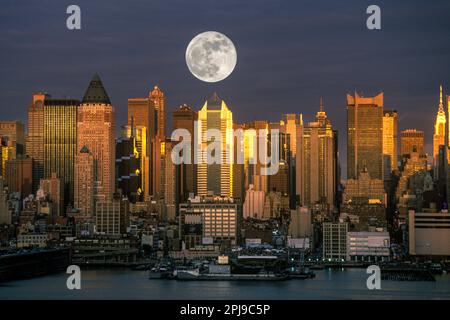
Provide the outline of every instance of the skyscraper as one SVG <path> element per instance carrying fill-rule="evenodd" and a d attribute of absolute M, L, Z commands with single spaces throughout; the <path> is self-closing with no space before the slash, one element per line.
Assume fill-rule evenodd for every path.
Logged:
<path fill-rule="evenodd" d="M 397 145 L 397 136 L 398 118 L 398 114 L 396 110 L 384 110 L 383 115 L 383 145 L 384 167 L 384 172 L 385 180 L 389 179 L 391 171 L 397 169 L 397 152 L 398 154 Z"/>
<path fill-rule="evenodd" d="M 295 157 L 297 152 L 297 146 L 296 137 L 297 127 L 300 126 L 302 119 L 302 115 L 298 114 L 284 114 L 282 120 L 285 127 L 285 130 L 288 135 L 289 133 L 290 139 L 290 148 L 292 155 L 292 157 Z"/>
<path fill-rule="evenodd" d="M 291 144 L 290 139 L 290 135 L 286 131 L 286 127 L 282 121 L 278 123 L 269 123 L 269 129 L 271 133 L 273 129 L 274 130 L 278 130 L 278 147 L 279 145 L 278 153 L 279 165 L 278 172 L 272 175 L 268 175 L 269 191 L 279 192 L 283 195 L 291 195 L 290 190 L 291 181 L 290 178 L 290 173 L 291 169 L 290 165 L 292 158 L 292 156 L 290 148 Z M 269 135 L 269 142 L 272 143 L 271 138 L 273 136 Z"/>
<path fill-rule="evenodd" d="M 64 208 L 69 204 L 73 204 L 74 196 L 74 162 L 77 151 L 77 110 L 80 103 L 78 100 L 64 99 L 44 99 L 44 178 L 47 179 L 51 178 L 53 173 L 56 173 L 57 178 L 61 179 L 63 193 L 62 196 Z"/>
<path fill-rule="evenodd" d="M 74 207 L 79 210 L 80 215 L 89 216 L 93 215 L 95 209 L 94 196 L 95 169 L 94 158 L 88 148 L 85 146 L 80 149 L 75 158 L 74 195 Z"/>
<path fill-rule="evenodd" d="M 141 201 L 142 190 L 141 185 L 142 180 L 140 168 L 141 164 L 140 154 L 136 147 L 135 130 L 133 124 L 131 127 L 131 133 L 129 137 L 123 136 L 118 139 L 116 145 L 116 169 L 117 189 L 120 189 L 122 194 L 128 198 L 132 204 L 137 201 Z"/>
<path fill-rule="evenodd" d="M 177 181 L 176 168 L 175 164 L 173 163 L 171 155 L 174 144 L 171 140 L 167 139 L 162 143 L 161 164 L 161 190 L 163 194 L 165 211 L 165 218 L 170 221 L 174 221 L 176 214 L 176 209 L 178 205 L 179 201 L 179 195 L 177 194 L 176 185 Z"/>
<path fill-rule="evenodd" d="M 77 120 L 77 150 L 81 151 L 87 149 L 93 157 L 94 163 L 94 185 L 93 192 L 95 200 L 111 200 L 114 192 L 115 184 L 115 132 L 114 109 L 99 77 L 96 73 L 92 79 L 80 105 L 78 109 Z M 82 177 L 84 173 L 80 173 L 76 176 Z M 79 194 L 78 197 L 87 196 L 84 194 Z M 78 170 L 82 168 L 77 166 Z"/>
<path fill-rule="evenodd" d="M 300 197 L 300 205 L 305 206 L 310 206 L 317 203 L 327 204 L 329 209 L 333 209 L 335 203 L 336 185 L 336 157 L 334 144 L 335 140 L 332 125 L 325 112 L 321 100 L 320 110 L 316 115 L 316 121 L 308 123 L 302 130 L 302 134 L 297 139 L 297 176 L 299 189 L 295 190 Z"/>
<path fill-rule="evenodd" d="M 424 132 L 416 129 L 408 129 L 401 131 L 400 143 L 401 153 L 402 157 L 409 155 L 414 152 L 416 152 L 420 155 L 424 155 Z"/>
<path fill-rule="evenodd" d="M 64 212 L 64 206 L 62 194 L 63 194 L 63 187 L 61 183 L 61 179 L 58 178 L 56 173 L 54 171 L 49 179 L 41 179 L 40 184 L 40 188 L 49 198 L 52 204 L 52 208 L 51 212 L 56 216 L 62 216 Z"/>
<path fill-rule="evenodd" d="M 134 150 L 133 152 L 139 160 L 139 167 L 138 165 L 139 172 L 138 176 L 140 180 L 139 182 L 140 194 L 141 194 L 140 198 L 148 199 L 149 195 L 150 187 L 150 176 L 149 172 L 150 164 L 150 159 L 147 154 L 148 139 L 147 138 L 147 128 L 141 125 L 137 126 L 126 125 L 122 127 L 122 136 L 130 139 L 133 134 L 134 140 Z M 131 129 L 133 126 L 134 130 Z"/>
<path fill-rule="evenodd" d="M 155 172 L 155 164 L 154 160 L 158 142 L 156 138 L 158 130 L 158 114 L 155 105 L 156 102 L 161 103 L 165 101 L 165 97 L 157 99 L 158 91 L 155 92 L 155 98 L 150 97 L 156 89 L 149 93 L 148 97 L 142 98 L 132 98 L 128 99 L 128 127 L 133 122 L 136 128 L 140 130 L 141 143 L 142 147 L 142 158 L 143 160 L 141 169 L 142 185 L 142 192 L 145 200 L 147 199 L 157 191 L 154 189 L 156 178 L 153 173 Z"/>
<path fill-rule="evenodd" d="M 444 109 L 443 103 L 443 99 L 442 84 L 440 87 L 440 96 L 438 110 L 436 117 L 434 128 L 433 143 L 433 160 L 436 171 L 437 171 L 437 162 L 439 153 L 439 145 L 445 145 L 446 118 L 446 115 Z M 437 172 L 435 173 L 435 177 L 437 177 Z"/>
<path fill-rule="evenodd" d="M 25 133 L 24 124 L 19 121 L 0 121 L 0 136 L 1 140 L 6 142 L 11 141 L 16 148 L 18 155 L 24 154 L 25 148 Z"/>
<path fill-rule="evenodd" d="M 6 161 L 6 179 L 10 193 L 13 192 L 19 192 L 22 198 L 26 197 L 32 193 L 32 159 L 27 157 L 19 156 L 18 158 Z"/>
<path fill-rule="evenodd" d="M 178 193 L 182 202 L 187 201 L 190 192 L 196 194 L 197 186 L 197 182 L 196 178 L 197 174 L 197 166 L 194 162 L 194 145 L 195 123 L 198 118 L 197 112 L 193 110 L 185 104 L 172 112 L 173 119 L 172 124 L 174 131 L 178 129 L 184 129 L 188 131 L 190 136 L 191 156 L 191 164 L 183 164 L 177 165 L 178 186 Z"/>
<path fill-rule="evenodd" d="M 232 163 L 234 147 L 233 144 L 233 122 L 232 113 L 224 101 L 215 93 L 212 97 L 205 102 L 202 108 L 198 113 L 198 119 L 199 123 L 198 130 L 199 141 L 200 141 L 198 157 L 199 161 L 197 179 L 197 187 L 199 195 L 207 195 L 208 190 L 214 192 L 214 194 L 232 198 L 233 192 L 233 167 Z M 208 146 L 212 143 L 211 138 L 206 138 L 206 130 L 214 129 L 220 132 L 221 155 L 212 155 L 220 159 L 219 163 L 207 164 L 206 160 L 206 155 L 208 151 Z"/>
<path fill-rule="evenodd" d="M 153 103 L 157 115 L 156 120 L 156 130 L 158 137 L 162 140 L 166 139 L 165 138 L 166 131 L 165 106 L 165 96 L 164 92 L 160 89 L 158 85 L 156 85 L 152 91 L 150 93 L 149 98 Z"/>
<path fill-rule="evenodd" d="M 40 180 L 44 175 L 44 100 L 51 97 L 44 93 L 37 93 L 32 95 L 32 102 L 28 109 L 28 132 L 26 142 L 26 154 L 33 159 L 33 193 L 38 189 Z"/>
<path fill-rule="evenodd" d="M 262 148 L 266 148 L 266 154 L 268 149 L 267 141 L 259 138 L 264 136 L 268 137 L 269 133 L 269 125 L 267 121 L 262 120 L 258 120 L 250 123 L 244 124 L 244 168 L 246 175 L 245 179 L 246 179 L 245 183 L 246 191 L 252 184 L 255 191 L 269 192 L 269 175 L 261 175 L 261 171 L 266 165 L 262 164 L 259 153 Z"/>
<path fill-rule="evenodd" d="M 360 171 L 366 166 L 370 176 L 374 179 L 383 179 L 383 92 L 373 97 L 363 97 L 356 93 L 352 95 L 347 94 L 347 179 L 356 179 Z"/>

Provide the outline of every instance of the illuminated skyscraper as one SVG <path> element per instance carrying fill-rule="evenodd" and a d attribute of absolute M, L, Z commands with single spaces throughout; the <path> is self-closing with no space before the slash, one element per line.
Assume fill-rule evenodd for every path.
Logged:
<path fill-rule="evenodd" d="M 297 144 L 297 179 L 299 179 L 297 193 L 300 197 L 300 205 L 305 206 L 310 206 L 317 203 L 322 203 L 328 205 L 329 210 L 333 209 L 335 203 L 336 185 L 336 164 L 337 160 L 334 145 L 335 141 L 334 132 L 330 121 L 325 112 L 321 101 L 320 111 L 316 115 L 316 121 L 310 123 L 302 129 L 302 135 L 298 137 Z"/>
<path fill-rule="evenodd" d="M 424 155 L 424 132 L 419 130 L 413 129 L 407 129 L 402 131 L 401 132 L 400 143 L 401 153 L 402 157 L 407 156 L 416 151 L 419 155 Z"/>
<path fill-rule="evenodd" d="M 141 196 L 145 199 L 148 199 L 149 195 L 150 185 L 150 176 L 149 172 L 150 164 L 150 160 L 147 154 L 147 146 L 148 142 L 147 135 L 147 128 L 144 126 L 135 126 L 133 131 L 131 129 L 132 125 L 122 126 L 122 136 L 127 138 L 131 138 L 133 132 L 134 140 L 134 146 L 135 150 L 132 152 L 137 153 L 137 157 L 139 160 L 139 176 L 140 180 L 139 184 Z"/>
<path fill-rule="evenodd" d="M 141 163 L 140 154 L 136 146 L 135 131 L 133 124 L 131 127 L 131 132 L 129 136 L 123 136 L 117 139 L 116 148 L 116 169 L 117 189 L 120 189 L 122 194 L 128 198 L 132 204 L 138 201 L 142 201 L 142 193 L 141 182 L 142 182 L 140 169 Z"/>
<path fill-rule="evenodd" d="M 149 99 L 153 102 L 155 110 L 157 115 L 156 119 L 156 126 L 157 134 L 160 138 L 162 140 L 166 139 L 165 138 L 166 118 L 165 111 L 165 97 L 164 92 L 159 89 L 158 85 L 154 86 L 154 90 L 150 92 Z"/>
<path fill-rule="evenodd" d="M 284 114 L 283 117 L 283 125 L 284 123 L 286 133 L 289 134 L 290 138 L 290 149 L 293 157 L 295 157 L 297 152 L 297 146 L 296 137 L 297 127 L 300 126 L 302 119 L 302 115 L 298 114 Z"/>
<path fill-rule="evenodd" d="M 227 106 L 225 102 L 215 93 L 212 97 L 204 103 L 203 107 L 198 113 L 198 118 L 199 124 L 197 133 L 200 138 L 198 158 L 199 159 L 197 179 L 198 195 L 207 195 L 208 190 L 214 192 L 214 194 L 232 198 L 233 192 L 233 167 L 232 163 L 234 147 L 232 113 Z M 213 142 L 206 138 L 206 130 L 214 129 L 220 132 L 220 140 L 221 152 L 220 156 L 214 155 L 220 159 L 220 163 L 206 164 L 208 146 Z"/>
<path fill-rule="evenodd" d="M 267 121 L 262 120 L 258 120 L 244 125 L 244 169 L 246 174 L 245 179 L 245 187 L 247 191 L 252 184 L 253 186 L 253 190 L 258 191 L 269 192 L 269 175 L 261 175 L 261 170 L 266 166 L 261 163 L 261 161 L 259 154 L 261 148 L 266 148 L 266 153 L 268 149 L 267 141 L 258 138 L 265 135 L 267 138 L 269 134 L 269 125 Z M 265 142 L 265 146 L 261 144 Z"/>
<path fill-rule="evenodd" d="M 128 127 L 133 122 L 141 141 L 142 151 L 142 160 L 143 160 L 141 169 L 142 185 L 142 192 L 145 200 L 147 199 L 157 191 L 153 189 L 156 177 L 152 176 L 155 168 L 153 159 L 156 152 L 157 145 L 156 136 L 158 128 L 158 114 L 155 107 L 155 102 L 161 103 L 161 99 L 151 99 L 151 91 L 148 97 L 142 98 L 132 98 L 128 99 Z"/>
<path fill-rule="evenodd" d="M 74 203 L 74 207 L 78 209 L 81 215 L 92 216 L 94 212 L 95 208 L 94 198 L 95 168 L 94 158 L 87 147 L 82 147 L 77 154 L 75 158 L 75 167 L 74 196 L 75 196 Z"/>
<path fill-rule="evenodd" d="M 268 175 L 269 191 L 278 192 L 285 196 L 291 195 L 290 190 L 291 181 L 290 178 L 291 167 L 290 166 L 292 158 L 290 147 L 291 145 L 290 139 L 290 135 L 286 131 L 286 127 L 283 121 L 276 123 L 269 123 L 269 131 L 272 132 L 272 130 L 278 130 L 278 153 L 279 165 L 278 172 L 272 175 Z M 273 136 L 269 135 L 269 146 L 272 142 L 272 137 Z"/>
<path fill-rule="evenodd" d="M 442 84 L 440 87 L 440 97 L 439 102 L 438 111 L 436 115 L 436 119 L 434 128 L 433 143 L 433 158 L 435 169 L 437 169 L 437 163 L 439 152 L 439 145 L 445 145 L 446 118 L 446 115 L 444 109 L 443 103 L 443 99 Z M 437 172 L 434 173 L 437 174 Z"/>
<path fill-rule="evenodd" d="M 233 171 L 233 197 L 238 203 L 243 203 L 245 199 L 246 190 L 245 185 L 245 144 L 244 140 L 239 139 L 239 135 L 234 135 L 234 139 L 233 143 L 234 145 L 234 149 L 233 156 L 234 154 Z M 243 125 L 238 124 L 234 124 L 233 127 L 234 131 L 242 130 L 241 132 L 243 133 Z M 239 163 L 238 158 L 238 154 L 244 154 L 244 163 Z"/>
<path fill-rule="evenodd" d="M 383 146 L 384 172 L 385 180 L 389 180 L 391 171 L 397 169 L 397 152 L 398 154 L 397 145 L 397 140 L 398 114 L 396 110 L 384 110 L 383 115 Z"/>
<path fill-rule="evenodd" d="M 81 104 L 78 109 L 77 120 L 77 150 L 82 150 L 86 147 L 94 158 L 94 185 L 93 192 L 95 200 L 111 200 L 114 192 L 115 184 L 115 132 L 114 109 L 104 88 L 99 76 L 95 74 L 92 79 L 83 99 Z M 79 194 L 78 197 L 87 196 Z M 79 172 L 78 177 L 83 175 Z"/>
<path fill-rule="evenodd" d="M 164 201 L 164 207 L 165 217 L 167 220 L 174 221 L 176 214 L 176 207 L 178 206 L 179 200 L 176 187 L 177 178 L 176 171 L 176 167 L 172 160 L 171 154 L 174 144 L 171 140 L 167 139 L 161 143 L 161 191 Z"/>
<path fill-rule="evenodd" d="M 0 174 L 4 177 L 6 177 L 6 163 L 7 161 L 16 159 L 17 155 L 17 151 L 16 147 L 13 142 L 14 141 L 7 141 L 5 145 L 1 144 L 0 145 L 0 159 L 1 159 L 0 163 L 0 167 L 1 169 Z"/>
<path fill-rule="evenodd" d="M 44 100 L 51 97 L 44 93 L 35 93 L 32 98 L 32 102 L 28 109 L 28 132 L 26 142 L 26 154 L 33 159 L 33 192 L 37 191 L 40 179 L 44 177 Z"/>
<path fill-rule="evenodd" d="M 51 178 L 53 173 L 56 173 L 57 178 L 61 179 L 63 191 L 62 198 L 64 208 L 69 204 L 73 204 L 74 196 L 73 187 L 74 189 L 74 161 L 77 150 L 77 110 L 80 103 L 78 100 L 62 99 L 44 99 L 44 178 L 47 179 Z"/>
<path fill-rule="evenodd" d="M 357 179 L 358 173 L 366 166 L 371 178 L 376 179 L 383 179 L 383 92 L 374 97 L 363 97 L 356 93 L 352 95 L 347 94 L 347 179 Z"/>
<path fill-rule="evenodd" d="M 16 148 L 18 155 L 24 154 L 25 144 L 25 133 L 24 124 L 19 121 L 0 121 L 0 137 L 3 142 L 11 141 Z"/>

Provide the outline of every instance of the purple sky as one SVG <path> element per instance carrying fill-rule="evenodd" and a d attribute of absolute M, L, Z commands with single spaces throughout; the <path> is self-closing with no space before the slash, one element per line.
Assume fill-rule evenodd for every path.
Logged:
<path fill-rule="evenodd" d="M 324 97 L 325 108 L 333 124 L 340 132 L 341 167 L 345 173 L 346 133 L 346 93 L 356 90 L 370 96 L 384 90 L 386 108 L 399 110 L 400 129 L 415 128 L 425 131 L 427 151 L 431 152 L 433 123 L 438 102 L 439 84 L 443 83 L 445 91 L 450 91 L 450 1 L 285 1 L 253 0 L 201 1 L 197 0 L 85 1 L 29 1 L 3 0 L 0 13 L 0 92 L 2 96 L 0 119 L 20 119 L 26 122 L 26 110 L 34 91 L 46 91 L 54 97 L 68 97 L 81 99 L 93 73 L 98 72 L 116 109 L 118 127 L 126 121 L 127 98 L 145 96 L 155 84 L 159 84 L 167 96 L 168 113 L 182 103 L 187 103 L 198 110 L 214 90 L 225 100 L 233 112 L 235 123 L 261 119 L 278 121 L 283 113 L 303 113 L 306 120 L 311 120 L 318 108 L 320 95 Z M 221 82 L 213 84 L 201 82 L 190 74 L 185 62 L 185 49 L 193 36 L 208 30 L 221 31 L 234 42 L 238 53 L 238 64 L 231 76 Z M 366 28 L 366 7 L 371 4 L 380 5 L 382 13 L 382 31 L 371 31 Z M 82 15 L 82 31 L 69 31 L 66 27 L 66 7 L 71 4 L 80 5 Z"/>

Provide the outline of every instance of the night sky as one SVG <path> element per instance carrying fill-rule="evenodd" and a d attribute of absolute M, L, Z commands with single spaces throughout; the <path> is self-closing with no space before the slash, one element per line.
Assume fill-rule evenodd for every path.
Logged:
<path fill-rule="evenodd" d="M 340 132 L 341 167 L 345 173 L 346 133 L 346 93 L 357 91 L 369 96 L 385 91 L 385 109 L 396 109 L 399 113 L 399 129 L 416 128 L 425 131 L 426 151 L 431 153 L 433 125 L 438 103 L 439 83 L 444 84 L 444 93 L 450 93 L 450 4 L 449 0 L 435 1 L 335 1 L 201 0 L 83 1 L 31 1 L 3 0 L 0 5 L 0 94 L 0 120 L 20 119 L 26 123 L 26 111 L 34 91 L 46 91 L 55 98 L 62 97 L 81 99 L 94 72 L 98 72 L 116 109 L 118 127 L 126 122 L 127 98 L 144 96 L 157 83 L 166 94 L 169 125 L 172 110 L 184 102 L 198 110 L 215 90 L 227 102 L 237 123 L 260 119 L 278 121 L 283 113 L 303 113 L 305 121 L 312 120 L 319 106 L 319 97 L 323 96 L 326 111 L 333 124 Z M 224 32 L 234 43 L 239 54 L 235 71 L 225 80 L 214 84 L 202 82 L 190 74 L 185 62 L 185 50 L 190 40 L 197 34 L 209 30 Z M 382 15 L 382 30 L 367 30 L 365 9 L 372 4 L 380 5 Z M 71 31 L 66 28 L 66 7 L 74 3 L 81 7 L 81 30 Z"/>

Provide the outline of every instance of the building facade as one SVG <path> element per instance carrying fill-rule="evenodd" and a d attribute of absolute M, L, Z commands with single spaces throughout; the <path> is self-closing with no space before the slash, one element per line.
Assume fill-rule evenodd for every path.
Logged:
<path fill-rule="evenodd" d="M 40 180 L 44 175 L 44 100 L 51 97 L 45 93 L 35 93 L 32 97 L 31 105 L 28 108 L 28 131 L 26 139 L 26 154 L 33 159 L 33 193 L 38 189 Z"/>
<path fill-rule="evenodd" d="M 391 171 L 396 170 L 398 165 L 397 164 L 398 145 L 397 144 L 398 136 L 397 138 L 398 122 L 398 114 L 396 110 L 383 110 L 383 149 L 384 171 L 384 180 L 389 180 Z"/>
<path fill-rule="evenodd" d="M 316 203 L 326 203 L 331 210 L 335 205 L 336 187 L 336 164 L 337 160 L 334 145 L 335 141 L 334 132 L 330 121 L 327 117 L 322 104 L 320 110 L 316 115 L 316 121 L 310 123 L 306 126 L 302 128 L 301 136 L 297 138 L 297 156 L 296 161 L 297 189 L 296 191 L 299 196 L 301 206 L 310 206 Z"/>
<path fill-rule="evenodd" d="M 198 124 L 197 133 L 199 140 L 197 174 L 197 192 L 199 196 L 206 196 L 208 191 L 212 191 L 215 195 L 219 195 L 225 197 L 233 197 L 233 153 L 234 149 L 233 124 L 233 120 L 232 113 L 224 101 L 215 94 L 207 100 L 198 114 Z M 212 141 L 214 137 L 207 137 L 207 130 L 215 130 L 220 141 Z M 210 152 L 212 160 L 210 165 L 207 159 L 212 142 L 216 146 L 215 151 Z M 220 148 L 220 155 L 215 154 Z"/>
<path fill-rule="evenodd" d="M 447 212 L 432 212 L 428 213 L 422 212 L 416 212 L 413 210 L 409 210 L 408 215 L 409 255 L 430 256 L 439 256 L 446 257 L 450 256 L 450 214 Z"/>
<path fill-rule="evenodd" d="M 24 124 L 20 121 L 0 121 L 0 139 L 4 142 L 11 141 L 16 148 L 18 155 L 23 155 L 25 151 L 25 131 Z"/>
<path fill-rule="evenodd" d="M 401 151 L 400 153 L 402 157 L 406 156 L 414 152 L 420 153 L 419 154 L 424 156 L 424 132 L 416 129 L 407 129 L 402 131 L 401 130 L 400 145 Z"/>
<path fill-rule="evenodd" d="M 347 237 L 348 227 L 347 223 L 343 222 L 323 222 L 323 258 L 326 261 L 344 261 L 348 260 L 347 243 Z"/>
<path fill-rule="evenodd" d="M 52 177 L 53 173 L 61 180 L 63 191 L 62 196 L 63 206 L 65 207 L 69 204 L 73 205 L 74 197 L 74 165 L 75 155 L 77 151 L 77 111 L 80 103 L 78 100 L 62 99 L 51 99 L 49 98 L 44 100 L 44 173 L 43 178 L 47 179 Z"/>
<path fill-rule="evenodd" d="M 194 162 L 194 135 L 196 134 L 195 129 L 195 123 L 198 119 L 197 111 L 192 110 L 188 105 L 184 104 L 172 112 L 172 122 L 173 130 L 181 129 L 186 130 L 189 135 L 189 141 L 183 141 L 189 143 L 190 147 L 190 163 L 184 163 L 176 166 L 178 179 L 179 183 L 177 184 L 178 192 L 180 196 L 180 201 L 187 201 L 190 193 L 197 194 L 197 166 Z"/>
<path fill-rule="evenodd" d="M 94 181 L 93 188 L 94 200 L 111 201 L 115 186 L 115 113 L 114 109 L 104 88 L 99 76 L 95 74 L 92 79 L 86 92 L 81 104 L 78 109 L 77 120 L 77 150 L 83 150 L 86 146 L 94 160 Z M 84 174 L 80 172 L 77 176 L 82 177 Z M 86 195 L 78 194 L 78 198 Z"/>
<path fill-rule="evenodd" d="M 439 151 L 441 145 L 445 146 L 446 119 L 446 115 L 444 110 L 443 101 L 442 84 L 440 87 L 440 94 L 438 110 L 436 117 L 434 128 L 433 143 L 433 163 L 435 172 L 435 179 L 437 179 L 439 175 L 439 167 L 438 163 Z"/>
<path fill-rule="evenodd" d="M 356 179 L 363 167 L 367 166 L 370 176 L 375 179 L 383 179 L 383 92 L 373 97 L 363 97 L 356 93 L 352 95 L 347 94 L 347 179 Z"/>

